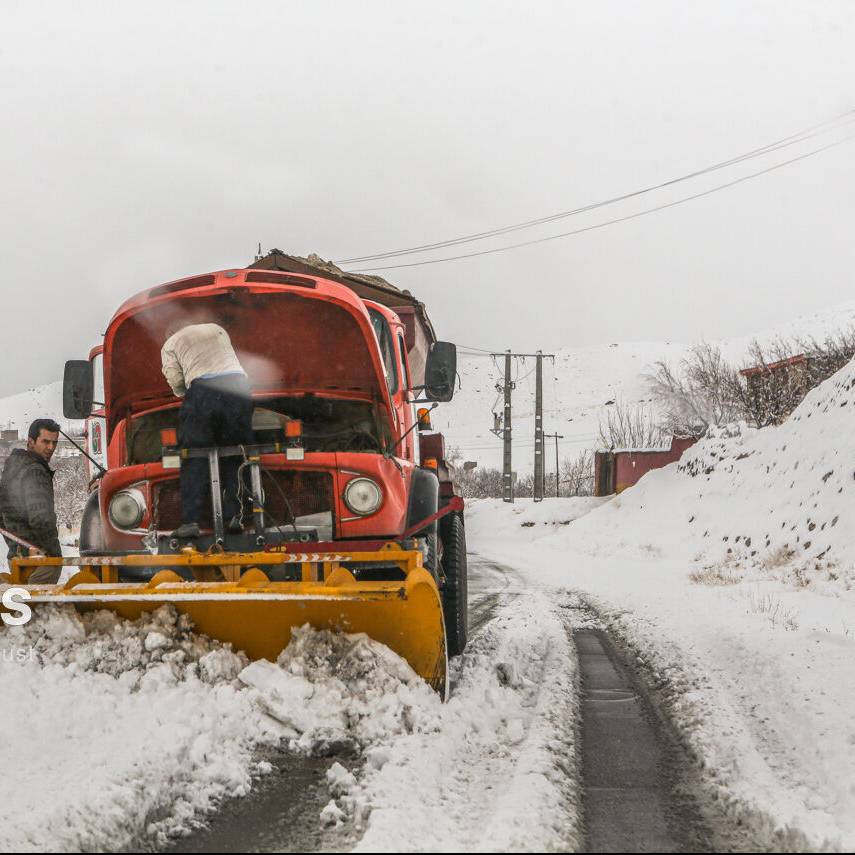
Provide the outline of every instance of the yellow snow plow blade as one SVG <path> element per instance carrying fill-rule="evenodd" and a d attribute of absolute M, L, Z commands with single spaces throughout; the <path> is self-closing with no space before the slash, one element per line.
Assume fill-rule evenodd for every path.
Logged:
<path fill-rule="evenodd" d="M 190 550 L 178 555 L 89 556 L 82 558 L 13 558 L 11 574 L 0 574 L 0 582 L 25 587 L 31 595 L 30 606 L 37 607 L 40 603 L 72 604 L 80 610 L 109 609 L 130 620 L 167 603 L 192 618 L 196 631 L 232 645 L 254 659 L 275 660 L 289 642 L 293 628 L 309 623 L 313 628 L 365 634 L 399 654 L 427 682 L 444 697 L 447 685 L 446 641 L 440 597 L 435 580 L 423 566 L 421 553 L 388 547 L 377 552 L 309 553 L 265 552 L 205 554 Z M 35 567 L 47 565 L 75 565 L 81 569 L 63 585 L 26 585 L 26 579 Z M 392 581 L 360 581 L 343 565 L 376 564 L 396 564 L 403 578 Z M 149 582 L 119 583 L 119 566 L 160 568 Z M 294 581 L 271 581 L 268 573 L 289 564 Z M 195 581 L 186 581 L 174 571 L 190 568 Z"/>

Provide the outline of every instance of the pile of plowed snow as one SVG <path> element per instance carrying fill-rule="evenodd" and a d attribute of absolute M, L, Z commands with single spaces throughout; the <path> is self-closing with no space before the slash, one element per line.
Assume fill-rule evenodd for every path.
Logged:
<path fill-rule="evenodd" d="M 567 629 L 573 615 L 537 593 L 524 596 L 509 595 L 492 620 L 452 664 L 453 691 L 446 704 L 397 655 L 363 636 L 300 629 L 277 663 L 255 662 L 242 672 L 241 679 L 255 688 L 258 704 L 289 729 L 291 748 L 315 753 L 354 748 L 356 761 L 333 762 L 326 776 L 332 798 L 322 813 L 321 822 L 360 839 L 359 851 L 433 850 L 442 851 L 568 850 L 579 841 L 578 786 L 575 770 L 576 659 Z"/>
<path fill-rule="evenodd" d="M 277 663 L 251 662 L 228 647 L 193 633 L 188 619 L 166 605 L 132 623 L 105 611 L 79 615 L 72 607 L 39 607 L 28 624 L 0 632 L 0 719 L 4 726 L 4 785 L 0 806 L 5 848 L 24 851 L 102 851 L 163 845 L 170 837 L 190 831 L 223 797 L 247 795 L 256 776 L 270 770 L 258 754 L 272 745 L 321 754 L 342 746 L 359 748 L 417 727 L 433 729 L 438 698 L 400 657 L 364 636 L 298 629 Z"/>
<path fill-rule="evenodd" d="M 237 677 L 248 662 L 227 648 L 193 634 L 173 610 L 164 607 L 136 622 L 126 622 L 105 611 L 81 617 L 71 608 L 45 607 L 35 610 L 29 625 L 0 631 L 0 717 L 4 731 L 4 770 L 0 817 L 4 832 L 4 849 L 26 851 L 112 851 L 157 844 L 186 829 L 222 797 L 248 793 L 257 765 L 252 753 L 256 746 L 276 744 L 282 727 L 261 712 Z"/>
<path fill-rule="evenodd" d="M 166 605 L 132 623 L 105 611 L 80 615 L 72 607 L 42 606 L 27 625 L 0 631 L 0 721 L 4 726 L 4 783 L 0 804 L 5 849 L 20 851 L 108 851 L 160 847 L 173 837 L 192 831 L 223 798 L 246 795 L 271 765 L 259 757 L 273 747 L 304 753 L 358 757 L 352 773 L 330 760 L 329 786 L 333 798 L 317 822 L 368 834 L 376 847 L 412 846 L 413 832 L 430 848 L 455 847 L 461 840 L 507 842 L 533 839 L 550 848 L 567 848 L 576 835 L 573 778 L 562 781 L 561 769 L 573 761 L 575 662 L 562 618 L 544 599 L 520 607 L 514 604 L 457 664 L 458 691 L 446 705 L 399 656 L 367 637 L 298 628 L 277 662 L 251 662 L 226 646 L 194 633 L 187 619 Z M 460 794 L 460 810 L 434 812 L 451 790 Z M 488 779 L 504 782 L 485 791 Z M 521 824 L 533 817 L 535 830 Z"/>

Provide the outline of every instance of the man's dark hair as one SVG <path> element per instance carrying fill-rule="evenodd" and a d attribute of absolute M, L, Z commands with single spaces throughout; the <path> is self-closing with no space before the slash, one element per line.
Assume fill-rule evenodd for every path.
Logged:
<path fill-rule="evenodd" d="M 41 430 L 57 433 L 60 431 L 60 425 L 53 420 L 48 418 L 41 418 L 33 421 L 29 427 L 28 432 L 28 438 L 35 441 L 39 438 Z"/>

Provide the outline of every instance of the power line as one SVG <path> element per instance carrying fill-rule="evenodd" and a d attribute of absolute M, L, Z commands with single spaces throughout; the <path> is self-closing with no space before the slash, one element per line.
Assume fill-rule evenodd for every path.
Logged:
<path fill-rule="evenodd" d="M 489 355 L 491 355 L 495 353 L 497 349 L 493 348 L 492 350 L 463 344 L 457 344 L 458 349 L 462 348 L 466 350 L 480 352 Z"/>
<path fill-rule="evenodd" d="M 487 250 L 436 259 L 380 267 L 364 268 L 353 272 L 362 272 L 416 267 L 494 254 L 543 243 L 600 229 L 674 207 L 712 194 L 777 170 L 821 153 L 855 139 L 855 134 L 782 162 L 695 194 L 637 212 L 567 232 Z"/>
<path fill-rule="evenodd" d="M 436 242 L 402 249 L 343 259 L 336 264 L 355 264 L 398 257 L 485 239 L 533 227 L 594 210 L 699 177 L 782 149 L 817 137 L 855 118 L 855 110 L 848 110 L 840 115 L 780 139 L 731 158 L 668 180 L 573 209 L 493 229 Z M 370 268 L 375 269 L 391 269 L 387 268 Z"/>

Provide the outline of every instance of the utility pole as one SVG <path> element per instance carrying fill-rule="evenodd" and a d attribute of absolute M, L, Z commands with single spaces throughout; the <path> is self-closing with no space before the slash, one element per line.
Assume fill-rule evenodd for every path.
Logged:
<path fill-rule="evenodd" d="M 504 380 L 497 387 L 504 395 L 504 405 L 501 432 L 503 440 L 503 501 L 514 503 L 514 491 L 512 461 L 511 394 L 516 384 L 510 380 L 512 358 L 536 357 L 537 361 L 537 382 L 535 426 L 535 495 L 540 483 L 540 496 L 537 500 L 542 499 L 543 487 L 542 393 L 542 361 L 545 356 L 554 360 L 554 355 L 548 354 L 544 355 L 541 350 L 534 354 L 513 353 L 509 349 L 503 353 L 491 353 L 492 358 L 504 357 Z M 539 456 L 537 453 L 538 440 L 538 432 L 541 436 Z M 499 433 L 498 423 L 495 423 L 492 433 Z M 538 482 L 538 456 L 540 460 L 540 479 Z"/>
<path fill-rule="evenodd" d="M 512 465 L 512 441 L 511 418 L 511 395 L 513 385 L 511 379 L 511 366 L 512 354 L 508 350 L 505 355 L 504 372 L 504 402 L 503 425 L 503 502 L 514 503 L 514 491 Z"/>
<path fill-rule="evenodd" d="M 552 434 L 544 434 L 544 438 L 555 438 L 555 461 L 556 483 L 556 498 L 560 497 L 560 485 L 559 462 L 558 440 L 564 438 L 563 436 L 556 433 Z"/>
<path fill-rule="evenodd" d="M 544 449 L 542 415 L 543 406 L 542 381 L 543 356 L 541 351 L 537 351 L 536 359 L 535 417 L 533 499 L 537 503 L 543 500 L 544 488 Z"/>

